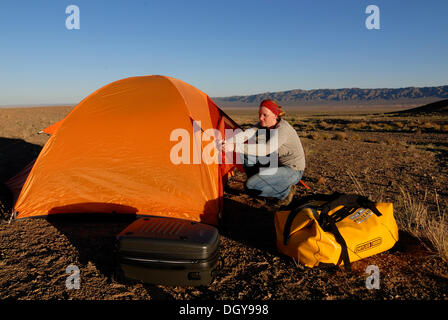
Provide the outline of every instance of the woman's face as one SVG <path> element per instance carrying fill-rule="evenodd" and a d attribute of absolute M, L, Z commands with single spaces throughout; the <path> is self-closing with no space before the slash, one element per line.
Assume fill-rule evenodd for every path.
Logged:
<path fill-rule="evenodd" d="M 271 127 L 275 125 L 277 121 L 277 116 L 269 109 L 265 107 L 260 107 L 259 110 L 259 121 L 261 126 L 264 127 Z"/>

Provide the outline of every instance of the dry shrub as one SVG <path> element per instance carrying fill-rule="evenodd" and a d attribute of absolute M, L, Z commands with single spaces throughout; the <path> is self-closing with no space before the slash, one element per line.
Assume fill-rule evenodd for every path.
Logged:
<path fill-rule="evenodd" d="M 330 135 L 326 133 L 322 133 L 321 136 L 322 139 L 325 140 L 329 140 L 330 139 Z"/>
<path fill-rule="evenodd" d="M 339 130 L 344 130 L 346 129 L 346 125 L 344 124 L 333 124 L 329 126 L 329 129 L 334 130 L 332 131 Z"/>
<path fill-rule="evenodd" d="M 357 130 L 369 129 L 369 127 L 366 122 L 362 121 L 363 122 L 355 122 L 349 123 L 349 124 L 345 126 L 350 129 Z"/>
<path fill-rule="evenodd" d="M 320 121 L 319 124 L 320 127 L 324 128 L 328 128 L 329 126 L 329 124 L 328 123 L 324 121 Z"/>
<path fill-rule="evenodd" d="M 434 128 L 434 124 L 430 122 L 425 122 L 421 127 L 421 128 L 428 129 L 432 129 Z"/>
<path fill-rule="evenodd" d="M 444 132 L 448 132 L 448 124 L 443 124 L 445 125 L 441 125 L 440 130 L 440 131 Z"/>
<path fill-rule="evenodd" d="M 351 136 L 351 139 L 355 141 L 360 141 L 361 140 L 361 136 L 359 134 L 355 134 Z"/>
<path fill-rule="evenodd" d="M 391 131 L 394 130 L 394 127 L 389 124 L 385 123 L 386 124 L 382 124 L 383 130 L 387 131 Z"/>
<path fill-rule="evenodd" d="M 361 128 L 359 124 L 360 123 L 352 123 L 354 122 L 347 124 L 347 128 L 356 130 Z"/>
<path fill-rule="evenodd" d="M 415 130 L 419 125 L 418 123 L 411 121 L 413 122 L 409 122 L 405 127 L 406 130 L 411 131 L 414 129 Z"/>
<path fill-rule="evenodd" d="M 314 140 L 319 140 L 320 137 L 318 133 L 314 132 L 313 132 L 309 134 L 308 133 L 307 138 Z"/>
<path fill-rule="evenodd" d="M 321 185 L 325 185 L 327 182 L 326 178 L 325 178 L 321 176 L 320 176 L 317 181 L 317 184 Z"/>
<path fill-rule="evenodd" d="M 363 129 L 367 127 L 368 126 L 366 122 L 360 122 L 359 125 L 360 128 Z"/>
<path fill-rule="evenodd" d="M 406 191 L 402 187 L 398 187 L 400 188 L 401 195 L 398 201 L 397 212 L 395 216 L 400 229 L 407 231 L 414 235 L 420 234 L 421 226 L 425 224 L 425 220 L 427 219 L 427 209 L 423 202 L 419 202 Z M 426 192 L 424 198 L 426 201 Z"/>
<path fill-rule="evenodd" d="M 366 197 L 375 202 L 385 202 L 385 189 L 384 187 L 379 190 L 375 190 L 370 184 L 366 178 L 365 182 L 365 186 L 362 185 L 351 170 L 347 170 L 346 172 L 352 181 L 355 187 L 355 193 Z M 371 168 L 367 167 L 361 170 L 360 174 L 365 177 L 369 176 Z"/>
<path fill-rule="evenodd" d="M 427 192 L 425 192 L 424 201 L 419 201 L 403 188 L 399 187 L 401 195 L 399 197 L 394 210 L 394 216 L 397 222 L 399 229 L 408 232 L 420 240 L 427 250 L 442 258 L 446 262 L 448 262 L 448 202 L 440 203 L 437 193 L 435 193 L 435 201 L 437 208 L 437 213 L 430 214 L 425 204 L 427 197 Z M 365 187 L 358 181 L 353 172 L 348 169 L 347 173 L 355 185 L 356 193 L 367 197 L 376 202 L 383 202 L 384 189 L 376 198 L 369 190 L 369 186 Z"/>
<path fill-rule="evenodd" d="M 435 195 L 437 210 L 436 214 L 429 214 L 428 210 L 425 204 L 427 196 L 427 192 L 425 192 L 423 203 L 419 201 L 408 192 L 404 188 L 400 187 L 401 196 L 399 198 L 395 216 L 400 229 L 404 230 L 421 240 L 422 244 L 430 251 L 441 257 L 444 261 L 448 262 L 448 238 L 447 203 L 441 208 L 437 193 Z"/>
<path fill-rule="evenodd" d="M 334 139 L 339 140 L 344 140 L 348 137 L 347 136 L 345 132 L 337 132 L 336 134 L 335 132 Z"/>
<path fill-rule="evenodd" d="M 439 131 L 441 130 L 441 125 L 436 123 L 428 122 L 426 122 L 420 126 L 420 129 L 432 130 Z"/>
<path fill-rule="evenodd" d="M 368 196 L 365 193 L 364 189 L 357 179 L 354 174 L 351 170 L 347 170 L 347 173 L 355 186 L 356 190 L 357 193 L 363 196 Z"/>
<path fill-rule="evenodd" d="M 404 123 L 400 122 L 394 122 L 394 125 L 398 128 L 402 129 L 404 127 Z"/>
<path fill-rule="evenodd" d="M 294 125 L 297 126 L 306 126 L 306 122 L 305 122 L 298 120 L 296 121 L 294 121 Z"/>

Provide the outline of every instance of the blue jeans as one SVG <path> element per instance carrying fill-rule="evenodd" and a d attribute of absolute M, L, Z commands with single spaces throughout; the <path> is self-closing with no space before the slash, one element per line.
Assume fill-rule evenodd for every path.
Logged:
<path fill-rule="evenodd" d="M 290 186 L 298 183 L 303 175 L 304 171 L 300 170 L 297 171 L 287 166 L 273 167 L 261 167 L 257 170 L 258 164 L 248 164 L 246 160 L 243 165 L 245 170 L 246 168 L 248 173 L 253 170 L 260 171 L 248 177 L 246 184 L 247 189 L 252 190 L 258 190 L 258 196 L 267 197 L 272 197 L 280 199 L 286 198 L 290 191 Z M 241 155 L 241 159 L 247 160 L 247 157 Z"/>

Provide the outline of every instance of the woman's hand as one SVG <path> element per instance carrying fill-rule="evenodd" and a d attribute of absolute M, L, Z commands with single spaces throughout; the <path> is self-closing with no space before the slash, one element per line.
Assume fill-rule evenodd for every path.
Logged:
<path fill-rule="evenodd" d="M 234 143 L 230 142 L 226 142 L 224 139 L 222 142 L 222 150 L 227 153 L 228 152 L 233 152 L 235 148 L 235 147 Z"/>

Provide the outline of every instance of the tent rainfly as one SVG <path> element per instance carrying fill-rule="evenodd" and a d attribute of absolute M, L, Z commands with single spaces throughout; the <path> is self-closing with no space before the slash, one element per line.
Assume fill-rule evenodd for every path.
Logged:
<path fill-rule="evenodd" d="M 238 127 L 207 95 L 196 88 L 180 80 L 169 77 L 156 75 L 126 78 L 109 84 L 95 91 L 83 100 L 62 120 L 43 130 L 51 135 L 35 161 L 7 183 L 15 193 L 15 209 L 16 219 L 70 213 L 115 213 L 175 217 L 216 225 L 222 208 L 223 184 L 236 165 L 204 160 L 201 152 L 215 140 L 218 131 L 223 139 L 226 129 L 234 129 Z M 179 150 L 179 144 L 185 136 L 177 133 L 187 133 L 190 138 L 185 148 Z M 199 137 L 195 126 L 200 128 L 199 134 L 215 132 L 214 137 Z M 173 156 L 179 156 L 192 161 L 173 161 Z"/>

